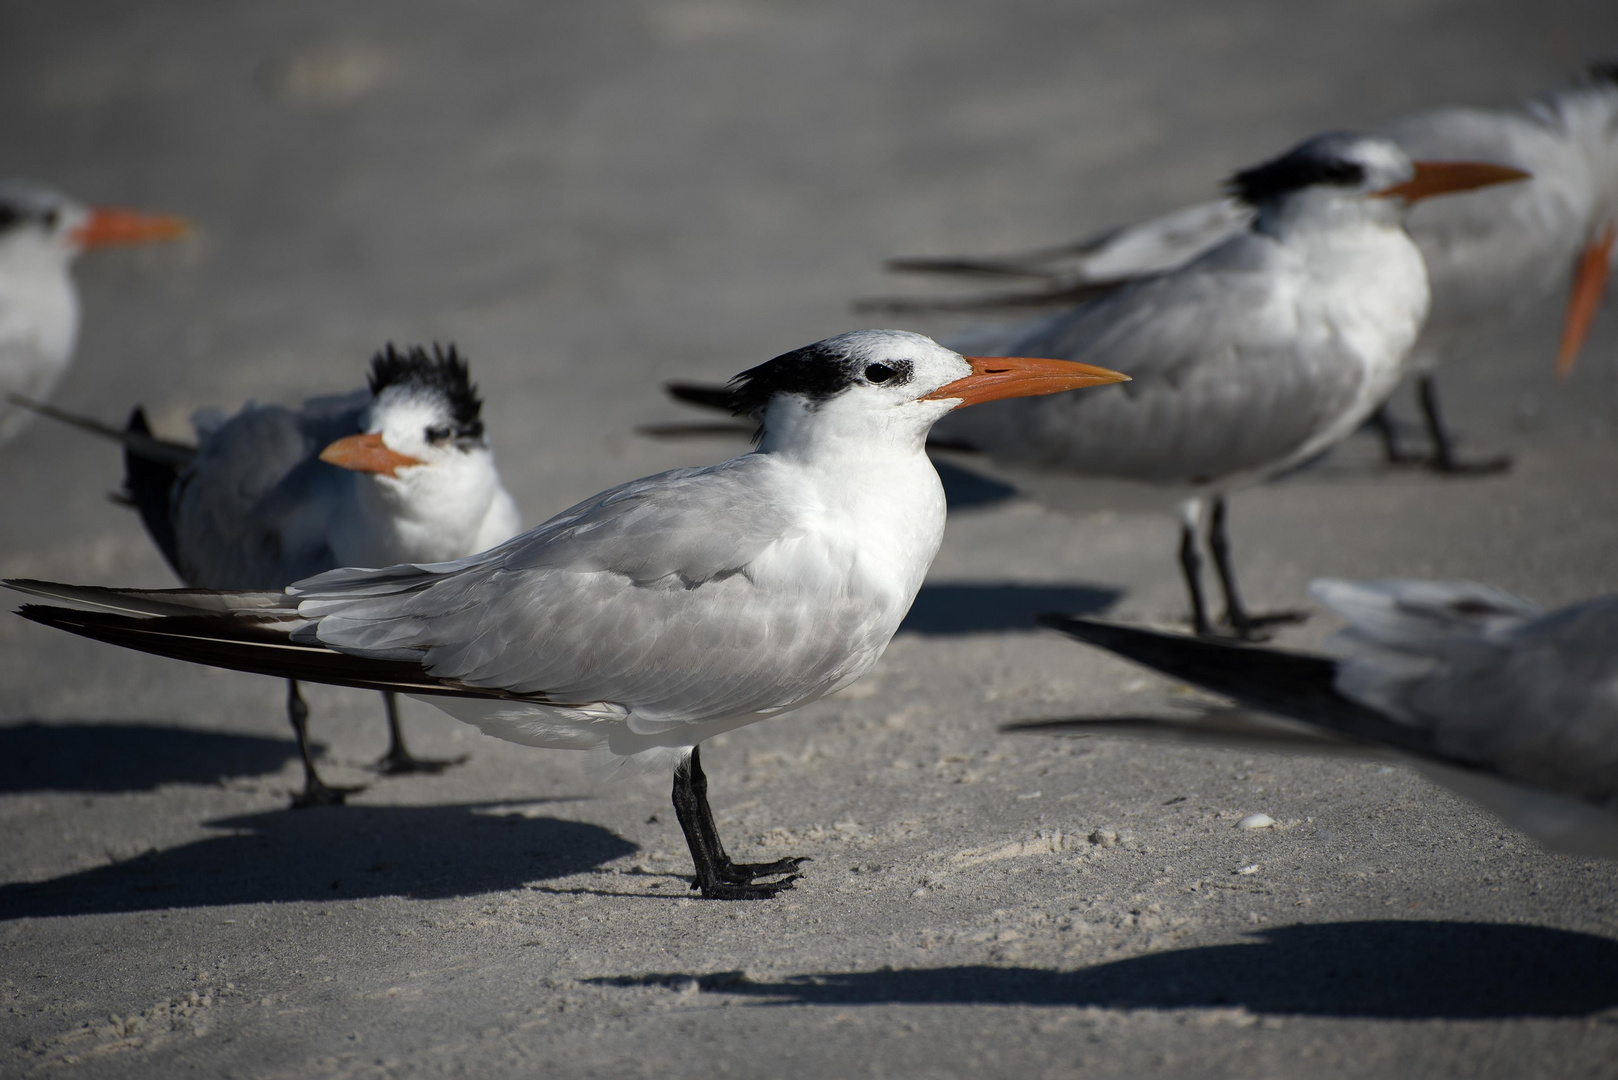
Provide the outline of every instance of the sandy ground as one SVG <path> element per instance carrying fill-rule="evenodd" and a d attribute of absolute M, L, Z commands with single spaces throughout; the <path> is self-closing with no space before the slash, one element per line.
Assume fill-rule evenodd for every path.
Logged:
<path fill-rule="evenodd" d="M 573 756 L 496 743 L 418 703 L 406 707 L 418 749 L 472 758 L 441 778 L 378 780 L 363 769 L 384 747 L 376 696 L 317 687 L 309 694 L 330 777 L 372 785 L 346 809 L 286 812 L 298 776 L 276 682 L 136 656 L 0 617 L 0 1074 L 90 1076 L 1440 1076 L 1612 1075 L 1618 1047 L 1618 869 L 1551 855 L 1398 765 L 997 734 L 1010 718 L 1166 709 L 1186 691 L 1025 626 L 1053 607 L 1169 625 L 1183 613 L 1169 518 L 1123 510 L 1064 517 L 1013 499 L 960 510 L 913 617 L 872 676 L 835 698 L 704 747 L 719 818 L 734 851 L 813 856 L 799 887 L 775 903 L 713 904 L 691 900 L 664 776 L 592 785 Z M 43 177 L 85 197 L 182 212 L 199 224 L 191 243 L 84 260 L 85 339 L 59 401 L 114 420 L 139 399 L 177 435 L 193 407 L 349 389 L 382 341 L 455 340 L 472 358 L 504 473 L 532 522 L 613 482 L 734 452 L 725 442 L 649 443 L 633 427 L 678 416 L 656 387 L 670 376 L 717 377 L 853 325 L 850 298 L 891 288 L 877 268 L 888 253 L 1004 249 L 1047 242 L 1206 196 L 1221 176 L 1321 128 L 1365 125 L 1439 102 L 1507 103 L 1618 47 L 1618 9 L 1607 0 L 1539 4 L 1402 0 L 1366 4 L 935 2 L 285 3 L 34 4 L 8 12 L 0 53 L 4 171 Z M 1608 310 L 1573 381 L 1548 378 L 1555 313 L 1444 371 L 1448 402 L 1472 449 L 1515 452 L 1509 476 L 1460 482 L 1382 470 L 1363 438 L 1321 467 L 1235 501 L 1237 555 L 1256 606 L 1298 606 L 1311 576 L 1467 575 L 1555 604 L 1617 588 L 1618 319 Z M 171 582 L 132 515 L 105 500 L 119 473 L 114 450 L 41 423 L 0 452 L 0 572 L 122 584 Z M 1311 646 L 1331 628 L 1321 616 L 1285 640 Z M 1254 810 L 1279 822 L 1257 833 L 1231 827 Z"/>

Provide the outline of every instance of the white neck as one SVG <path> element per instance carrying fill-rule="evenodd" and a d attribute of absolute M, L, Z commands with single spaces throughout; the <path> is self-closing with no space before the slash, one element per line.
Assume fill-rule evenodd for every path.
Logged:
<path fill-rule="evenodd" d="M 457 460 L 402 470 L 397 477 L 357 476 L 351 510 L 333 531 L 333 549 L 339 565 L 379 567 L 401 563 L 441 562 L 464 557 L 507 539 L 518 529 L 514 502 L 502 486 L 491 456 L 486 450 Z"/>

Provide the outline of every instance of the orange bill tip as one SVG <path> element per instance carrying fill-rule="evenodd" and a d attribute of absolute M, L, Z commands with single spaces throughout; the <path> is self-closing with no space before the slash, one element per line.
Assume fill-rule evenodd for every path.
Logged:
<path fill-rule="evenodd" d="M 1572 371 L 1601 303 L 1610 271 L 1610 262 L 1615 240 L 1618 235 L 1618 225 L 1609 225 L 1600 235 L 1585 246 L 1578 263 L 1566 311 L 1556 367 L 1557 378 L 1566 378 Z"/>
<path fill-rule="evenodd" d="M 1129 381 L 1130 376 L 1105 368 L 1064 360 L 1024 357 L 985 357 L 969 356 L 964 358 L 972 366 L 972 374 L 952 382 L 924 396 L 920 400 L 959 400 L 958 408 L 1001 399 L 1051 394 L 1069 390 Z"/>
<path fill-rule="evenodd" d="M 420 459 L 394 451 L 386 446 L 380 433 L 369 433 L 348 436 L 337 440 L 326 447 L 318 457 L 324 462 L 353 471 L 395 477 L 397 469 L 424 464 Z"/>
<path fill-rule="evenodd" d="M 187 235 L 191 226 L 179 217 L 149 214 L 114 207 L 94 207 L 87 221 L 72 231 L 72 239 L 85 250 L 114 246 L 129 245 L 177 239 Z"/>
<path fill-rule="evenodd" d="M 1531 179 L 1533 174 L 1516 168 L 1491 163 L 1460 161 L 1418 161 L 1413 163 L 1415 172 L 1411 179 L 1374 192 L 1377 197 L 1396 197 L 1412 203 L 1435 196 L 1472 190 L 1494 185 Z"/>

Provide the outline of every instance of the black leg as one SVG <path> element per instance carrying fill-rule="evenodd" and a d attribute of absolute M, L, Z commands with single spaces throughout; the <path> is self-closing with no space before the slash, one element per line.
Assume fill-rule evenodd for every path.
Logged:
<path fill-rule="evenodd" d="M 382 695 L 390 733 L 390 741 L 387 753 L 372 766 L 376 771 L 384 775 L 425 774 L 437 774 L 448 768 L 466 762 L 467 754 L 450 759 L 420 759 L 411 754 L 406 747 L 398 714 L 397 694 L 385 690 Z"/>
<path fill-rule="evenodd" d="M 729 859 L 720 840 L 707 799 L 706 782 L 697 750 L 692 751 L 675 769 L 672 796 L 675 813 L 688 844 L 696 873 L 694 885 L 707 899 L 767 899 L 790 887 L 797 878 L 795 874 L 776 882 L 755 883 L 757 877 L 789 873 L 806 859 L 784 859 L 768 864 L 735 864 Z"/>
<path fill-rule="evenodd" d="M 1213 631 L 1208 620 L 1205 597 L 1202 589 L 1201 574 L 1202 561 L 1198 549 L 1197 525 L 1199 516 L 1195 507 L 1185 508 L 1179 557 L 1182 571 L 1191 602 L 1193 632 L 1199 636 L 1209 636 Z"/>
<path fill-rule="evenodd" d="M 1422 454 L 1405 451 L 1400 444 L 1397 424 L 1390 414 L 1388 405 L 1385 401 L 1366 421 L 1366 425 L 1372 428 L 1378 433 L 1387 463 L 1392 465 L 1427 464 L 1429 459 Z"/>
<path fill-rule="evenodd" d="M 1260 640 L 1264 638 L 1261 628 L 1268 625 L 1305 621 L 1307 613 L 1295 611 L 1274 613 L 1256 616 L 1249 614 L 1241 601 L 1237 587 L 1227 530 L 1227 501 L 1223 495 L 1214 498 L 1209 530 L 1209 545 L 1225 596 L 1226 604 L 1226 619 L 1235 636 L 1243 640 Z"/>
<path fill-rule="evenodd" d="M 1443 421 L 1434 380 L 1431 375 L 1421 375 L 1417 384 L 1418 397 L 1433 449 L 1430 467 L 1437 471 L 1455 474 L 1485 474 L 1503 471 L 1511 466 L 1511 458 L 1506 456 L 1475 462 L 1462 462 L 1455 456 L 1452 439 Z"/>
<path fill-rule="evenodd" d="M 297 680 L 287 680 L 287 715 L 295 733 L 304 769 L 305 783 L 303 791 L 293 797 L 292 807 L 296 809 L 316 806 L 339 805 L 344 802 L 346 795 L 360 791 L 363 787 L 332 787 L 325 784 L 319 777 L 313 764 L 307 736 L 308 709 L 300 695 Z"/>

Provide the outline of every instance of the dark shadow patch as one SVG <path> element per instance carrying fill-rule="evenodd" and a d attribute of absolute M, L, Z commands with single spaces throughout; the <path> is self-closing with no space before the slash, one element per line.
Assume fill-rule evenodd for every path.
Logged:
<path fill-rule="evenodd" d="M 422 899 L 468 896 L 519 888 L 528 883 L 580 874 L 639 849 L 599 826 L 557 819 L 475 813 L 485 803 L 418 807 L 337 807 L 247 815 L 208 823 L 230 833 L 43 882 L 0 886 L 0 920 L 209 906 L 399 896 Z"/>
<path fill-rule="evenodd" d="M 1265 1015 L 1467 1020 L 1585 1016 L 1618 1006 L 1618 941 L 1583 933 L 1526 925 L 1424 921 L 1364 921 L 1287 926 L 1257 933 L 1257 942 L 1166 951 L 1069 972 L 982 966 L 820 974 L 792 977 L 774 983 L 754 982 L 735 972 L 625 976 L 592 980 L 602 985 L 686 987 L 801 1004 L 1001 1004 L 1129 1009 L 1244 1008 Z"/>
<path fill-rule="evenodd" d="M 112 792 L 145 791 L 170 783 L 213 784 L 226 777 L 275 773 L 298 754 L 293 740 L 137 723 L 104 724 L 75 722 L 46 724 L 31 722 L 0 728 L 0 793 L 35 791 Z"/>
<path fill-rule="evenodd" d="M 973 509 L 994 505 L 1019 497 L 1017 489 L 1000 481 L 986 477 L 955 464 L 933 457 L 933 463 L 943 485 L 948 509 L 954 511 Z"/>
<path fill-rule="evenodd" d="M 931 635 L 947 635 L 1036 629 L 1036 616 L 1053 611 L 1069 614 L 1099 614 L 1110 608 L 1123 595 L 1120 589 L 1099 586 L 973 582 L 956 582 L 924 585 L 899 630 Z"/>

